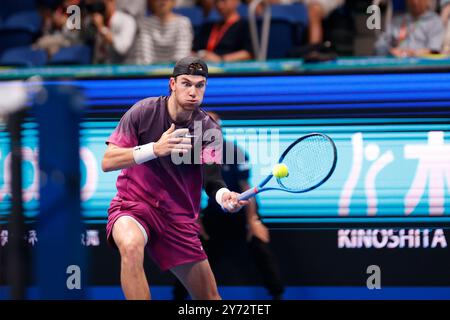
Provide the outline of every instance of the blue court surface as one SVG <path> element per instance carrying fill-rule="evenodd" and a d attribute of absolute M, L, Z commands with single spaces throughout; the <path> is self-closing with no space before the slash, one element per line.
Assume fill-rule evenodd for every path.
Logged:
<path fill-rule="evenodd" d="M 321 287 L 299 286 L 291 286 L 286 288 L 283 298 L 285 300 L 417 300 L 450 300 L 450 287 L 389 287 L 370 290 L 364 287 L 335 287 L 325 286 Z M 224 300 L 270 300 L 270 296 L 266 292 L 265 288 L 258 286 L 220 286 L 219 291 Z M 97 286 L 88 288 L 88 295 L 85 299 L 94 300 L 122 300 L 124 297 L 121 288 L 117 286 Z M 151 290 L 153 300 L 172 300 L 172 286 L 153 286 Z M 38 295 L 36 287 L 32 287 L 27 290 L 27 298 L 32 299 L 36 299 Z M 0 299 L 5 300 L 8 296 L 8 289 L 5 285 L 0 288 Z"/>

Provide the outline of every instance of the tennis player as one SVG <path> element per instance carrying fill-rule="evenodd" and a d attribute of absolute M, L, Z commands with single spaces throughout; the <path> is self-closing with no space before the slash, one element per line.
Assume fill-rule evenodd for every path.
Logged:
<path fill-rule="evenodd" d="M 258 212 L 258 206 L 255 197 L 237 214 L 223 214 L 223 210 L 218 205 L 215 200 L 210 198 L 206 207 L 200 212 L 201 218 L 199 223 L 201 223 L 200 234 L 203 246 L 207 253 L 209 262 L 214 270 L 215 275 L 236 273 L 236 269 L 231 268 L 227 261 L 232 261 L 233 266 L 239 267 L 248 262 L 242 260 L 242 255 L 250 255 L 255 262 L 256 270 L 260 272 L 264 285 L 274 300 L 280 300 L 284 291 L 281 274 L 276 257 L 271 249 L 269 229 L 264 225 Z M 223 140 L 221 174 L 228 187 L 234 190 L 243 192 L 251 188 L 249 183 L 250 171 L 250 164 L 248 155 L 235 142 Z M 188 297 L 188 293 L 180 282 L 176 281 L 173 291 L 173 300 L 184 300 Z M 218 114 L 211 112 L 207 114 L 220 125 L 221 120 Z"/>
<path fill-rule="evenodd" d="M 193 57 L 186 57 L 177 62 L 169 81 L 170 95 L 145 99 L 138 102 L 124 114 L 118 125 L 106 142 L 108 146 L 102 161 L 103 172 L 122 169 L 117 181 L 118 194 L 112 199 L 108 212 L 107 234 L 108 242 L 119 249 L 121 260 L 121 284 L 126 299 L 150 299 L 151 295 L 143 266 L 145 249 L 162 271 L 170 270 L 186 288 L 193 299 L 220 299 L 214 277 L 199 238 L 198 218 L 202 185 L 209 197 L 214 198 L 224 211 L 237 212 L 249 201 L 239 201 L 237 193 L 228 190 L 221 176 L 220 168 L 222 139 L 219 125 L 200 108 L 205 91 L 208 74 L 208 68 L 204 61 Z"/>

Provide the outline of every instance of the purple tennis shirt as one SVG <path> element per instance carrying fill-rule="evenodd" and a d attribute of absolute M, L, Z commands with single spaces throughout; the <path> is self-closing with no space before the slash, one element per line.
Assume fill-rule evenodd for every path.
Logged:
<path fill-rule="evenodd" d="M 188 128 L 190 134 L 195 135 L 192 139 L 193 145 L 192 153 L 185 155 L 183 159 L 188 159 L 183 162 L 180 155 L 174 159 L 171 155 L 154 159 L 139 165 L 134 165 L 121 171 L 116 184 L 118 192 L 116 197 L 128 201 L 141 201 L 154 207 L 158 207 L 171 215 L 178 216 L 178 220 L 190 220 L 197 219 L 199 211 L 202 186 L 202 163 L 217 162 L 216 160 L 221 158 L 221 151 L 215 146 L 222 145 L 222 137 L 216 136 L 220 129 L 219 125 L 201 109 L 195 110 L 190 120 L 183 123 L 173 121 L 168 112 L 168 96 L 161 97 L 149 98 L 139 101 L 126 112 L 113 132 L 106 142 L 122 147 L 132 147 L 158 141 L 163 133 L 174 123 L 177 129 L 182 128 Z"/>

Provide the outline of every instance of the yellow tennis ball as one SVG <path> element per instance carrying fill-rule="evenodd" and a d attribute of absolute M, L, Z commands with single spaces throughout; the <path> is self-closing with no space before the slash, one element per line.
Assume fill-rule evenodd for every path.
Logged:
<path fill-rule="evenodd" d="M 274 176 L 277 178 L 283 178 L 287 176 L 288 176 L 289 172 L 288 173 L 288 168 L 285 164 L 281 163 L 274 165 L 272 172 L 273 176 Z"/>

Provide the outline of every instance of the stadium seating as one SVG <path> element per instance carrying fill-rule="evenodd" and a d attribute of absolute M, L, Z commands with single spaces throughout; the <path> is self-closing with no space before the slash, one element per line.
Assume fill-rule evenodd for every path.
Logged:
<path fill-rule="evenodd" d="M 403 0 L 393 0 L 393 8 L 395 13 L 406 12 L 407 8 L 406 7 L 406 2 Z"/>
<path fill-rule="evenodd" d="M 36 11 L 36 5 L 35 0 L 1 0 L 0 3 L 0 15 L 2 19 L 3 20 L 7 20 L 5 19 L 13 14 L 24 11 Z"/>
<path fill-rule="evenodd" d="M 24 66 L 28 67 L 45 65 L 47 60 L 47 53 L 43 50 L 33 50 L 28 45 L 24 47 L 20 47 L 8 49 L 1 55 L 0 60 L 0 65 L 5 66 Z"/>
<path fill-rule="evenodd" d="M 83 45 L 75 45 L 68 47 L 62 48 L 52 57 L 48 63 L 50 65 L 58 65 L 79 64 L 77 65 L 84 64 L 91 64 L 91 50 L 89 46 Z"/>
<path fill-rule="evenodd" d="M 269 38 L 269 44 L 267 57 L 270 59 L 279 58 L 284 58 L 294 45 L 300 45 L 303 40 L 303 33 L 308 24 L 307 10 L 303 4 L 296 4 L 292 5 L 271 5 L 272 17 Z M 221 17 L 216 10 L 212 10 L 205 21 L 210 22 L 215 22 L 220 21 Z M 238 12 L 243 19 L 248 20 L 248 5 L 242 4 L 238 8 Z M 258 26 L 259 32 L 261 32 L 262 20 L 258 18 Z"/>
<path fill-rule="evenodd" d="M 272 14 L 271 27 L 269 39 L 268 58 L 284 58 L 294 45 L 299 45 L 303 40 L 303 33 L 308 24 L 307 11 L 304 5 L 300 4 L 292 5 L 272 5 Z M 195 34 L 198 34 L 202 24 L 206 22 L 217 22 L 221 20 L 219 13 L 214 8 L 207 17 L 203 17 L 201 9 L 197 7 L 181 7 L 173 9 L 177 13 L 186 16 L 190 19 L 194 29 Z M 242 3 L 238 8 L 239 13 L 243 19 L 248 19 L 248 6 Z M 259 19 L 258 24 L 259 32 L 261 28 L 261 19 Z"/>
<path fill-rule="evenodd" d="M 17 47 L 22 47 L 31 45 L 31 44 L 41 29 L 42 20 L 36 9 L 34 1 L 28 0 L 13 1 L 7 0 L 2 0 L 0 3 L 0 55 L 2 55 L 6 50 Z"/>
<path fill-rule="evenodd" d="M 0 55 L 8 49 L 16 47 L 27 46 L 31 45 L 33 38 L 33 33 L 25 29 L 21 28 L 0 28 Z"/>
<path fill-rule="evenodd" d="M 42 20 L 38 12 L 34 11 L 19 11 L 21 12 L 14 13 L 6 17 L 2 25 L 3 28 L 11 28 L 24 29 L 34 34 L 39 33 L 42 24 Z"/>
<path fill-rule="evenodd" d="M 285 58 L 294 45 L 300 45 L 303 40 L 303 34 L 308 24 L 307 11 L 303 4 L 297 4 L 293 5 L 271 5 L 271 13 L 272 17 L 269 38 L 269 43 L 267 57 L 269 59 Z"/>

